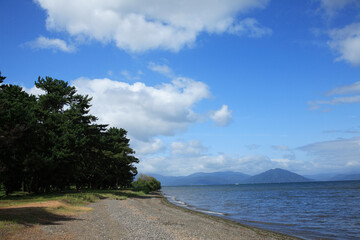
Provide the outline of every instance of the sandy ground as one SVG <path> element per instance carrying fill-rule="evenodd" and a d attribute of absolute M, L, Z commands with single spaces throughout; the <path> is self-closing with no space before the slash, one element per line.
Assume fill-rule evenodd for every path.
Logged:
<path fill-rule="evenodd" d="M 34 227 L 30 227 L 23 231 L 8 238 L 11 239 L 79 239 L 83 240 L 112 239 L 227 239 L 296 239 L 291 237 L 255 228 L 242 225 L 222 218 L 210 216 L 178 207 L 170 203 L 159 194 L 154 194 L 143 197 L 131 198 L 124 200 L 117 200 L 107 199 L 88 205 L 95 210 L 78 215 L 64 221 L 59 221 L 53 224 L 45 224 Z"/>

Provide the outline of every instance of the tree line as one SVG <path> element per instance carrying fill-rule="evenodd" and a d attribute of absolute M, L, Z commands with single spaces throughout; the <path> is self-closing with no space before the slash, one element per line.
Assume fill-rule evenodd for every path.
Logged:
<path fill-rule="evenodd" d="M 96 123 L 97 117 L 89 114 L 91 98 L 87 95 L 78 94 L 75 87 L 71 86 L 67 82 L 49 77 L 39 78 L 34 85 L 45 92 L 37 97 L 27 93 L 20 86 L 3 83 L 6 78 L 0 74 L 0 183 L 5 189 L 7 194 L 19 190 L 36 193 L 69 189 L 72 185 L 79 189 L 106 189 L 130 186 L 137 172 L 134 164 L 140 162 L 134 155 L 134 151 L 130 146 L 126 130 Z"/>

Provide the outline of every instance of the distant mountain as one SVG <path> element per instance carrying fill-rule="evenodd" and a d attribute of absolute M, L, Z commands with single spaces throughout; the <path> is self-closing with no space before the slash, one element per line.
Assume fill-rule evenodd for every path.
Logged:
<path fill-rule="evenodd" d="M 238 172 L 224 172 L 204 173 L 198 172 L 200 173 L 195 173 L 188 176 L 180 176 L 176 177 L 170 176 L 165 176 L 157 174 L 147 174 L 154 177 L 161 182 L 161 186 L 169 186 L 192 185 L 215 185 L 234 184 L 243 182 L 251 176 Z"/>
<path fill-rule="evenodd" d="M 297 182 L 320 181 L 341 181 L 360 180 L 360 174 L 341 174 L 337 175 L 329 174 L 325 174 L 313 175 L 305 177 L 300 175 L 280 168 L 276 168 L 253 176 L 238 172 L 225 172 L 203 173 L 201 172 L 192 174 L 188 176 L 179 176 L 175 177 L 171 176 L 165 176 L 157 174 L 147 174 L 154 177 L 160 181 L 163 187 L 164 186 L 197 185 L 212 185 L 235 184 L 244 184 L 267 183 L 282 183 Z"/>
<path fill-rule="evenodd" d="M 340 174 L 335 176 L 330 179 L 332 181 L 345 181 L 360 180 L 360 174 Z"/>
<path fill-rule="evenodd" d="M 278 183 L 297 182 L 306 182 L 311 180 L 295 173 L 283 169 L 277 168 L 276 169 L 272 169 L 257 175 L 253 176 L 249 178 L 244 182 L 249 183 Z"/>
<path fill-rule="evenodd" d="M 308 175 L 305 175 L 303 176 L 311 180 L 316 181 L 330 181 L 330 179 L 334 177 L 334 174 L 325 173 L 325 174 Z"/>
<path fill-rule="evenodd" d="M 354 173 L 350 174 L 327 174 L 309 175 L 304 176 L 315 181 L 345 181 L 360 180 L 360 173 Z"/>

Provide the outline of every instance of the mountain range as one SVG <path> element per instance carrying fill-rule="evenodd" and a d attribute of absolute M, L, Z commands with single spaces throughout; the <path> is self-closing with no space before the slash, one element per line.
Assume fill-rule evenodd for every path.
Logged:
<path fill-rule="evenodd" d="M 238 172 L 233 172 L 229 171 L 225 172 L 201 173 L 203 172 L 196 173 L 186 176 L 166 176 L 158 174 L 147 174 L 154 177 L 159 181 L 160 181 L 162 186 L 169 186 L 192 185 L 213 185 L 236 184 L 244 184 L 267 183 L 282 183 L 297 182 L 320 181 L 315 177 L 305 177 L 290 171 L 278 168 L 267 171 L 253 176 Z M 327 175 L 326 178 L 323 175 L 321 179 L 323 181 L 360 180 L 360 174 L 352 174 L 346 175 Z"/>

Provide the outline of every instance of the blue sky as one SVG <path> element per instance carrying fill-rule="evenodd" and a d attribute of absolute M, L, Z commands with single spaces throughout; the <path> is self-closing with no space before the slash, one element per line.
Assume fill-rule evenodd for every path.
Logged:
<path fill-rule="evenodd" d="M 93 97 L 92 113 L 99 117 L 99 122 L 126 129 L 141 162 L 138 167 L 141 172 L 169 175 L 187 175 L 195 172 L 236 171 L 253 174 L 277 167 L 304 174 L 360 172 L 360 3 L 355 0 L 226 0 L 168 1 L 114 0 L 99 1 L 63 0 L 0 0 L 0 70 L 8 83 L 21 85 L 31 94 L 41 94 L 33 85 L 39 76 L 48 76 L 68 81 L 82 93 Z"/>

